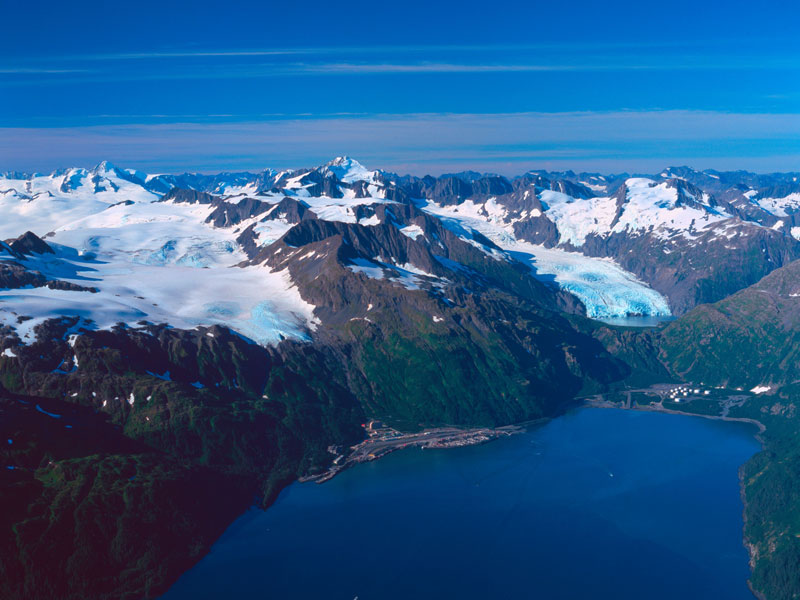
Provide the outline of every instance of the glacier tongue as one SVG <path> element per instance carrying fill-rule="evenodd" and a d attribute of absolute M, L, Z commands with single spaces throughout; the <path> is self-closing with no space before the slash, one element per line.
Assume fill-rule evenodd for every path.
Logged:
<path fill-rule="evenodd" d="M 591 258 L 581 254 L 517 242 L 517 249 L 508 252 L 521 262 L 531 265 L 535 269 L 537 277 L 544 280 L 553 279 L 563 289 L 578 297 L 586 307 L 587 316 L 597 319 L 603 319 L 633 316 L 670 316 L 671 312 L 665 298 L 647 285 L 609 259 Z"/>

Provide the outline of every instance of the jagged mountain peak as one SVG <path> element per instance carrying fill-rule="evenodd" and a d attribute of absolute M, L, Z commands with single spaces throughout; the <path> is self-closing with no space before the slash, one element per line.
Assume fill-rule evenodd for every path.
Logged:
<path fill-rule="evenodd" d="M 109 160 L 103 160 L 91 169 L 91 173 L 95 174 L 102 175 L 119 172 L 121 170 Z"/>
<path fill-rule="evenodd" d="M 18 253 L 23 255 L 36 254 L 54 254 L 53 249 L 37 235 L 30 231 L 28 231 L 15 240 L 9 240 L 9 245 L 11 249 Z"/>
<path fill-rule="evenodd" d="M 458 172 L 445 173 L 440 176 L 440 178 L 457 178 L 469 182 L 474 182 L 486 178 L 500 177 L 502 176 L 492 173 L 485 173 L 472 170 L 466 170 Z"/>
<path fill-rule="evenodd" d="M 677 177 L 682 178 L 689 174 L 694 174 L 700 172 L 688 166 L 682 165 L 684 166 L 669 166 L 662 170 L 660 174 L 661 177 Z"/>
<path fill-rule="evenodd" d="M 324 166 L 333 167 L 338 167 L 349 168 L 354 167 L 363 168 L 363 166 L 360 162 L 355 159 L 351 157 L 346 155 L 341 155 L 343 156 L 338 156 L 331 160 L 327 162 Z"/>
<path fill-rule="evenodd" d="M 373 179 L 375 172 L 368 169 L 358 161 L 348 156 L 344 155 L 335 158 L 324 165 L 319 170 L 325 174 L 330 173 L 334 175 L 341 181 L 345 183 L 352 183 L 356 181 L 370 181 Z"/>
<path fill-rule="evenodd" d="M 346 155 L 341 155 L 343 156 L 338 156 L 333 159 L 325 164 L 328 166 L 343 166 L 355 163 L 360 164 L 354 159 Z"/>

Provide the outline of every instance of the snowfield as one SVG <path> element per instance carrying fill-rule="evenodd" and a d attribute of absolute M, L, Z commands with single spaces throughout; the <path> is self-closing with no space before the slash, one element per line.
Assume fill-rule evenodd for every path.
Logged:
<path fill-rule="evenodd" d="M 154 201 L 149 193 L 136 196 L 133 203 L 111 204 L 79 194 L 77 198 L 47 197 L 47 203 L 58 202 L 67 208 L 59 212 L 44 212 L 48 230 L 56 229 L 46 240 L 57 253 L 38 255 L 21 262 L 51 278 L 96 288 L 99 292 L 52 290 L 46 287 L 16 290 L 0 290 L 0 323 L 15 328 L 24 342 L 34 341 L 33 328 L 46 319 L 58 316 L 80 317 L 82 327 L 103 329 L 121 323 L 134 327 L 144 322 L 165 323 L 177 328 L 191 329 L 198 326 L 225 325 L 260 344 L 274 344 L 285 338 L 307 339 L 317 322 L 313 314 L 314 307 L 303 300 L 286 271 L 274 272 L 264 266 L 237 267 L 247 258 L 235 241 L 236 230 L 214 228 L 204 222 L 212 208 L 204 205 Z M 16 236 L 29 229 L 29 221 L 17 211 L 0 206 L 0 214 L 11 217 L 3 219 L 3 232 Z M 272 221 L 273 227 L 288 230 L 289 224 Z M 87 212 L 93 213 L 71 221 L 78 214 Z"/>
<path fill-rule="evenodd" d="M 794 214 L 800 210 L 800 193 L 793 193 L 781 198 L 762 198 L 753 202 L 769 212 L 779 217 L 785 217 Z"/>
<path fill-rule="evenodd" d="M 111 205 L 126 200 L 141 202 L 149 202 L 159 199 L 158 195 L 125 178 L 131 175 L 104 161 L 92 170 L 74 169 L 36 176 L 29 180 L 10 177 L 0 177 L 0 239 L 15 237 L 29 230 L 42 237 L 62 225 L 99 212 Z"/>
<path fill-rule="evenodd" d="M 707 204 L 705 198 L 692 198 L 697 204 L 693 206 L 679 204 L 678 190 L 664 182 L 659 183 L 646 178 L 631 178 L 625 181 L 627 188 L 626 200 L 618 214 L 617 201 L 612 197 L 591 198 L 586 200 L 576 199 L 562 193 L 546 190 L 541 193 L 541 200 L 546 208 L 546 214 L 558 227 L 560 244 L 569 243 L 576 247 L 582 246 L 589 235 L 601 236 L 615 233 L 651 231 L 659 238 L 666 239 L 679 235 L 690 239 L 699 232 L 727 219 L 731 216 Z"/>

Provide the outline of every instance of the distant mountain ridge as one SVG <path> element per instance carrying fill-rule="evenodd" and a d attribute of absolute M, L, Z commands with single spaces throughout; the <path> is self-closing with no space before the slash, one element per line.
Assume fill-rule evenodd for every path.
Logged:
<path fill-rule="evenodd" d="M 62 178 L 69 180 L 79 176 L 102 177 L 111 173 L 159 194 L 172 187 L 185 187 L 222 195 L 236 193 L 238 187 L 251 186 L 252 193 L 270 191 L 283 177 L 293 177 L 317 171 L 323 175 L 333 175 L 345 183 L 367 179 L 375 175 L 386 181 L 392 181 L 401 186 L 406 186 L 421 182 L 443 181 L 455 179 L 471 184 L 485 180 L 504 180 L 516 188 L 520 185 L 513 182 L 537 180 L 545 184 L 552 182 L 571 183 L 587 189 L 583 192 L 593 196 L 613 194 L 626 179 L 633 177 L 647 178 L 656 181 L 668 179 L 682 179 L 710 194 L 736 189 L 743 191 L 754 190 L 761 194 L 783 194 L 781 197 L 800 191 L 800 172 L 757 173 L 741 170 L 737 171 L 697 170 L 687 166 L 668 167 L 656 173 L 615 173 L 584 172 L 533 170 L 511 177 L 474 171 L 465 171 L 434 176 L 403 175 L 381 170 L 371 171 L 350 156 L 340 156 L 318 167 L 278 170 L 267 168 L 258 172 L 243 171 L 208 174 L 186 172 L 181 174 L 149 174 L 133 169 L 120 168 L 109 161 L 103 161 L 92 168 L 62 168 L 49 173 L 10 171 L 0 173 L 0 179 L 20 181 L 46 177 L 51 179 Z"/>

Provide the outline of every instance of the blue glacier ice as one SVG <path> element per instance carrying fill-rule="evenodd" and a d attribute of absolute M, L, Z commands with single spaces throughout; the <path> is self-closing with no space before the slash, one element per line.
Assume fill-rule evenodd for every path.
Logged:
<path fill-rule="evenodd" d="M 639 280 L 632 274 L 626 271 L 610 259 L 595 258 L 576 253 L 525 244 L 525 252 L 511 252 L 512 256 L 529 265 L 535 270 L 535 276 L 545 281 L 553 281 L 561 288 L 571 293 L 584 303 L 589 318 L 603 319 L 640 316 L 666 317 L 672 315 L 667 300 L 658 292 Z"/>

